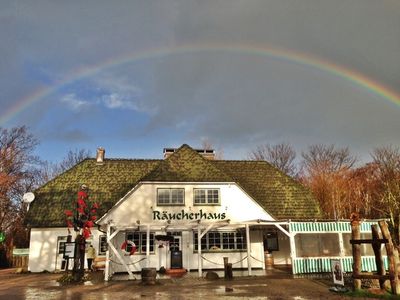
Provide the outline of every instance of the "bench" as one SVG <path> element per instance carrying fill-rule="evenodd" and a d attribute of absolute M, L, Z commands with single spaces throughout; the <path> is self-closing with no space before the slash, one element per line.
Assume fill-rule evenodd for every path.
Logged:
<path fill-rule="evenodd" d="M 105 269 L 106 257 L 96 257 L 93 261 L 92 267 L 93 271 L 103 270 Z"/>

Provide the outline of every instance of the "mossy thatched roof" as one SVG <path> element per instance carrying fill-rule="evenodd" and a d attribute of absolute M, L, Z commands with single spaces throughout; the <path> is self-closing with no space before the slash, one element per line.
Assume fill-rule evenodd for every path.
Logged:
<path fill-rule="evenodd" d="M 31 204 L 26 221 L 31 227 L 66 227 L 64 211 L 72 208 L 76 200 L 77 192 L 82 184 L 89 186 L 89 201 L 98 203 L 100 207 L 97 212 L 99 217 L 106 213 L 112 206 L 140 182 L 235 182 L 269 213 L 278 219 L 307 219 L 320 217 L 318 206 L 309 191 L 296 181 L 276 169 L 266 162 L 260 161 L 245 161 L 207 160 L 187 145 L 184 145 L 173 154 L 164 160 L 105 159 L 103 164 L 99 164 L 93 159 L 86 159 L 34 191 L 35 199 Z"/>

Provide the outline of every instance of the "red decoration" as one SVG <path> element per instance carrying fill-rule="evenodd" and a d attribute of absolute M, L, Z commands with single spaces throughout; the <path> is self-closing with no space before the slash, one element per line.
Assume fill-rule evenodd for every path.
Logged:
<path fill-rule="evenodd" d="M 82 235 L 84 239 L 90 238 L 91 232 L 90 228 L 94 227 L 94 222 L 97 218 L 95 215 L 99 206 L 96 202 L 90 207 L 88 200 L 88 195 L 86 191 L 87 187 L 82 185 L 81 189 L 78 193 L 76 204 L 76 214 L 74 218 L 74 212 L 70 210 L 65 210 L 66 220 L 67 225 L 68 229 L 74 227 L 74 231 L 78 231 L 82 230 Z"/>
<path fill-rule="evenodd" d="M 133 241 L 129 240 L 125 240 L 123 244 L 121 245 L 121 249 L 127 254 L 125 255 L 129 255 L 129 256 L 134 254 L 135 253 L 137 249 L 136 245 Z M 128 244 L 129 245 L 131 246 L 131 250 L 129 251 L 127 251 Z"/>
<path fill-rule="evenodd" d="M 86 227 L 83 229 L 83 233 L 82 233 L 85 240 L 90 237 L 90 233 L 91 234 L 90 228 Z"/>

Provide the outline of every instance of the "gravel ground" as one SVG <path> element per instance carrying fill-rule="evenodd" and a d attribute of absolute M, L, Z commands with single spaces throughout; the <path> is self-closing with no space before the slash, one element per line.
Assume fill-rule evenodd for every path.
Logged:
<path fill-rule="evenodd" d="M 283 300 L 290 299 L 299 300 L 326 299 L 350 299 L 343 296 L 329 291 L 329 286 L 321 281 L 304 278 L 291 278 L 287 276 L 250 276 L 237 277 L 229 281 L 222 279 L 211 281 L 193 276 L 187 276 L 180 278 L 159 279 L 155 285 L 149 286 L 143 286 L 140 280 L 103 282 L 102 272 L 90 273 L 88 281 L 83 284 L 60 285 L 57 281 L 63 274 L 50 273 L 16 274 L 14 269 L 2 269 L 0 273 L 0 299 L 10 299 L 14 300 L 23 299 L 92 299 L 100 300 L 135 299 L 266 299 L 279 299 Z"/>

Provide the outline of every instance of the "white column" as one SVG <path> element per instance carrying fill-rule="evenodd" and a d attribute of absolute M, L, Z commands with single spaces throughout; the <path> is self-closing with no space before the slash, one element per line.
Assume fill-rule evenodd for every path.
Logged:
<path fill-rule="evenodd" d="M 202 276 L 202 267 L 201 250 L 201 230 L 199 225 L 198 228 L 198 275 L 200 279 Z"/>
<path fill-rule="evenodd" d="M 146 267 L 149 267 L 150 265 L 150 225 L 147 225 L 146 238 Z"/>
<path fill-rule="evenodd" d="M 247 257 L 248 271 L 248 275 L 250 276 L 252 275 L 251 264 L 251 246 L 250 235 L 249 224 L 246 224 L 246 234 L 247 252 Z"/>
<path fill-rule="evenodd" d="M 344 247 L 343 234 L 340 232 L 339 234 L 338 232 L 339 242 L 340 256 L 343 257 L 345 256 L 345 251 Z"/>
<path fill-rule="evenodd" d="M 105 269 L 104 276 L 104 280 L 107 281 L 109 280 L 109 276 L 110 258 L 110 254 L 109 247 L 110 249 L 109 245 L 107 248 L 106 255 Z M 107 244 L 111 243 L 110 242 L 110 233 L 111 229 L 109 223 L 107 226 L 106 234 Z"/>
<path fill-rule="evenodd" d="M 297 273 L 295 269 L 295 260 L 297 256 L 296 250 L 295 237 L 296 233 L 293 233 L 291 230 L 291 225 L 289 220 L 289 225 L 288 227 L 289 231 L 290 249 L 290 253 L 292 269 L 292 274 L 296 274 Z"/>

